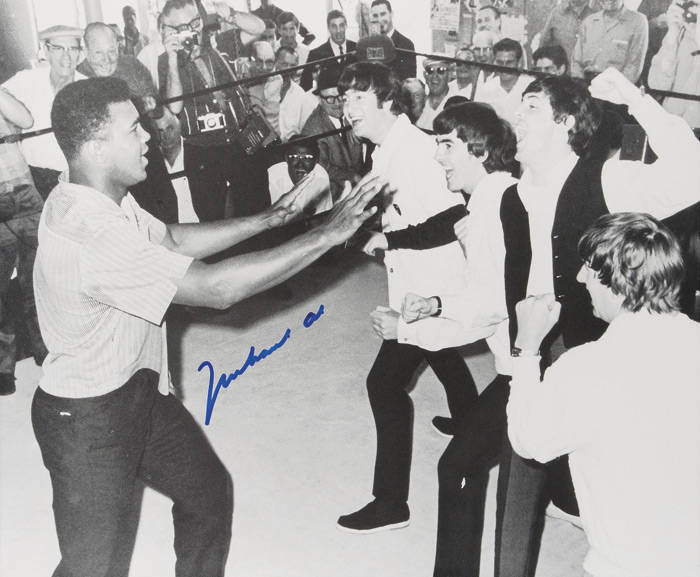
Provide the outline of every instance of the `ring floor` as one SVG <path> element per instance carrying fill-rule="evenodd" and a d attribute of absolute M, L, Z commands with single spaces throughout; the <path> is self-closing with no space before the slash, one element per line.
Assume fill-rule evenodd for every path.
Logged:
<path fill-rule="evenodd" d="M 377 305 L 387 305 L 384 267 L 364 256 L 347 252 L 332 264 L 316 264 L 287 282 L 291 295 L 278 290 L 253 297 L 224 312 L 176 308 L 168 318 L 171 374 L 184 403 L 205 429 L 217 453 L 233 475 L 235 495 L 233 537 L 226 574 L 231 577 L 430 577 L 433 567 L 437 510 L 436 462 L 448 441 L 430 427 L 432 416 L 448 414 L 443 390 L 430 369 L 422 369 L 411 392 L 414 403 L 414 447 L 410 498 L 411 522 L 408 528 L 369 535 L 347 534 L 335 527 L 337 516 L 356 510 L 370 500 L 375 444 L 374 426 L 365 388 L 365 378 L 380 344 L 371 329 L 369 314 Z M 50 575 L 60 558 L 53 523 L 49 475 L 43 466 L 30 421 L 30 403 L 42 370 L 29 358 L 17 364 L 17 393 L 0 399 L 0 574 L 4 577 L 37 577 Z M 148 488 L 144 492 L 130 577 L 174 576 L 173 532 L 168 499 Z M 536 577 L 577 577 L 583 574 L 581 564 L 587 546 L 584 532 L 563 520 L 547 517 Z M 220 390 L 208 427 L 204 426 L 209 375 L 196 369 L 204 360 L 212 362 L 216 378 L 242 368 L 252 345 L 258 353 L 280 341 L 289 327 L 290 335 L 283 345 Z M 490 479 L 482 553 L 482 577 L 493 575 L 496 469 Z M 492 358 L 483 345 L 464 347 L 464 354 L 480 389 L 490 381 L 494 373 Z M 321 304 L 324 311 L 313 324 L 303 322 L 310 312 L 318 313 Z"/>

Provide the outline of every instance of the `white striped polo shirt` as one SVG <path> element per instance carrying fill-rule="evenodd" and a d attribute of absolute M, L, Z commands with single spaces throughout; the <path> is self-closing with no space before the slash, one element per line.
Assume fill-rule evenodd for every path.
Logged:
<path fill-rule="evenodd" d="M 38 385 L 48 393 L 63 397 L 80 398 L 101 395 L 119 388 L 139 369 L 148 368 L 167 375 L 164 334 L 161 324 L 177 288 L 173 281 L 183 277 L 193 259 L 173 252 L 160 245 L 166 233 L 166 227 L 162 222 L 140 208 L 131 195 L 127 194 L 119 205 L 102 193 L 92 188 L 61 181 L 48 197 L 41 218 L 38 235 L 39 242 L 34 271 L 34 285 L 37 312 L 42 335 L 49 352 L 43 365 L 43 376 Z"/>

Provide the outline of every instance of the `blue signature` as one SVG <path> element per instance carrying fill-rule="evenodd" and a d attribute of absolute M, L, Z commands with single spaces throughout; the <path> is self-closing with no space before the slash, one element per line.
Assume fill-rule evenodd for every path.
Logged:
<path fill-rule="evenodd" d="M 284 345 L 291 336 L 291 329 L 287 328 L 282 338 L 276 343 L 268 348 L 264 348 L 257 355 L 254 346 L 251 346 L 249 353 L 243 365 L 232 373 L 222 373 L 214 387 L 214 376 L 215 372 L 213 366 L 210 361 L 203 361 L 198 368 L 199 373 L 205 368 L 209 368 L 209 382 L 206 405 L 205 425 L 209 425 L 214 407 L 221 388 L 228 388 L 231 382 L 244 373 L 248 368 L 253 366 L 258 362 L 266 358 Z M 310 328 L 325 312 L 324 307 L 322 304 L 316 312 L 309 312 L 302 323 L 305 328 Z"/>

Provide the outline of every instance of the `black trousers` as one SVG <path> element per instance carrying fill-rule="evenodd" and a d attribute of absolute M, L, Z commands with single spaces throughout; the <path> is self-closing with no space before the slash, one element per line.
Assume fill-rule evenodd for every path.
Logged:
<path fill-rule="evenodd" d="M 174 545 L 176 556 L 175 576 L 180 577 L 222 577 L 230 543 L 233 491 L 231 477 L 212 449 L 201 428 L 174 395 L 164 396 L 157 392 L 158 373 L 141 368 L 120 388 L 105 395 L 79 399 L 55 397 L 37 388 L 32 405 L 32 423 L 45 465 L 50 472 L 53 491 L 53 509 L 61 557 L 53 577 L 127 577 L 138 516 L 133 507 L 138 498 L 137 479 L 173 499 Z"/>
<path fill-rule="evenodd" d="M 438 503 L 438 521 L 434 577 L 479 577 L 481 547 L 486 493 L 490 469 L 497 464 L 507 427 L 505 410 L 509 391 L 510 376 L 498 375 L 481 394 L 474 408 L 469 412 L 443 453 L 438 464 L 439 494 Z"/>
<path fill-rule="evenodd" d="M 399 343 L 395 340 L 384 340 L 367 378 L 367 390 L 376 425 L 377 441 L 373 494 L 378 499 L 400 502 L 406 502 L 408 498 L 412 449 L 413 407 L 407 390 L 418 368 L 423 361 L 427 362 L 445 388 L 448 404 L 452 417 L 458 421 L 462 420 L 478 398 L 478 392 L 464 359 L 456 349 L 450 348 L 433 352 L 411 345 Z"/>
<path fill-rule="evenodd" d="M 534 576 L 539 550 L 546 506 L 550 501 L 569 514 L 578 516 L 579 512 L 568 463 L 568 456 L 558 458 L 545 464 L 523 458 L 513 451 L 507 436 L 504 434 L 504 444 L 500 460 L 497 497 L 496 539 L 495 556 L 495 577 L 529 577 Z"/>

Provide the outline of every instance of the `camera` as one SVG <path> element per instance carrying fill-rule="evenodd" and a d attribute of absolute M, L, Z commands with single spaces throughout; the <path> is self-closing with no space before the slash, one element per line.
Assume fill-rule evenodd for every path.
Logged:
<path fill-rule="evenodd" d="M 192 51 L 193 47 L 199 44 L 199 41 L 197 33 L 193 31 L 182 31 L 178 33 L 178 40 L 182 49 L 188 52 Z"/>
<path fill-rule="evenodd" d="M 197 117 L 197 125 L 199 132 L 207 132 L 226 128 L 226 120 L 223 113 L 211 112 Z"/>
<path fill-rule="evenodd" d="M 683 3 L 678 3 L 678 5 L 683 11 L 683 20 L 687 23 L 693 23 L 697 22 L 697 13 L 690 10 L 690 9 L 697 4 L 692 0 L 689 0 Z"/>

